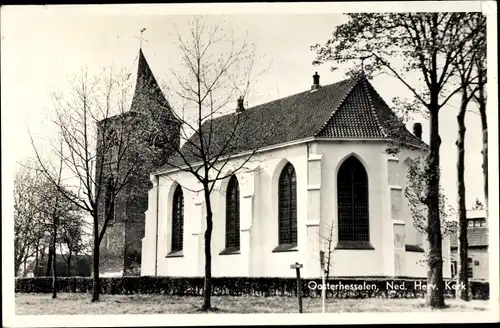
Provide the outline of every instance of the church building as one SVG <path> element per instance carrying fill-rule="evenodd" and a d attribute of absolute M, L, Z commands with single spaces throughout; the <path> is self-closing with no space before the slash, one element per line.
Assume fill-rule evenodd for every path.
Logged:
<path fill-rule="evenodd" d="M 180 125 L 158 84 L 141 49 L 138 55 L 138 65 L 135 89 L 129 110 L 98 122 L 98 127 L 108 139 L 119 138 L 120 130 L 127 135 L 123 137 L 134 141 L 133 148 L 131 142 L 121 146 L 131 149 L 120 153 L 120 167 L 134 166 L 133 172 L 115 198 L 111 196 L 115 179 L 120 179 L 119 174 L 129 174 L 132 170 L 123 170 L 118 173 L 115 165 L 110 160 L 110 165 L 102 165 L 103 178 L 100 177 L 101 167 L 96 170 L 96 181 L 102 181 L 101 186 L 102 190 L 99 194 L 98 211 L 101 228 L 104 221 L 104 213 L 109 210 L 112 218 L 109 222 L 100 246 L 100 275 L 105 276 L 139 275 L 141 266 L 141 241 L 144 236 L 145 220 L 145 215 L 148 205 L 148 192 L 152 186 L 149 176 L 152 171 L 164 164 L 166 159 L 171 155 L 171 145 L 166 145 L 157 151 L 154 156 L 150 156 L 151 152 L 146 151 L 152 147 L 147 143 L 152 143 L 144 128 L 152 124 L 161 125 L 164 134 L 178 141 Z M 116 155 L 118 146 L 99 139 L 97 146 L 97 157 Z"/>
<path fill-rule="evenodd" d="M 311 87 L 303 92 L 250 108 L 240 106 L 231 113 L 208 120 L 203 125 L 227 127 L 234 123 L 238 116 L 247 118 L 248 125 L 240 131 L 245 142 L 230 151 L 224 171 L 228 173 L 227 179 L 217 181 L 211 196 L 213 218 L 212 251 L 212 276 L 217 277 L 294 277 L 296 272 L 289 267 L 296 262 L 303 264 L 301 275 L 306 277 L 320 277 L 320 251 L 330 258 L 330 277 L 427 277 L 425 257 L 426 240 L 414 227 L 408 204 L 404 195 L 408 159 L 424 155 L 429 148 L 421 139 L 421 127 L 409 132 L 363 74 L 328 85 L 320 85 L 320 76 L 316 73 Z M 168 165 L 152 171 L 150 178 L 153 187 L 149 190 L 142 248 L 141 276 L 204 276 L 204 257 L 205 203 L 201 185 L 192 174 Z M 255 136 L 263 135 L 276 122 L 276 132 L 253 155 L 240 171 L 230 174 L 239 164 L 238 159 L 255 149 Z M 449 237 L 443 237 L 443 277 L 450 277 L 450 252 Z M 401 150 L 395 155 L 387 152 L 388 144 L 403 140 Z M 186 157 L 190 154 L 189 141 L 181 150 Z"/>

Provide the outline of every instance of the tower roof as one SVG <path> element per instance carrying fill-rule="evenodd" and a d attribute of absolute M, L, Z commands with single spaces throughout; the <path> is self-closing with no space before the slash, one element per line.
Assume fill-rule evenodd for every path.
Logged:
<path fill-rule="evenodd" d="M 172 109 L 166 98 L 160 88 L 157 82 L 141 49 L 140 48 L 139 52 L 137 78 L 134 95 L 132 101 L 130 111 L 135 112 L 141 112 L 143 113 L 147 111 L 158 110 L 165 111 L 173 119 L 175 119 Z"/>

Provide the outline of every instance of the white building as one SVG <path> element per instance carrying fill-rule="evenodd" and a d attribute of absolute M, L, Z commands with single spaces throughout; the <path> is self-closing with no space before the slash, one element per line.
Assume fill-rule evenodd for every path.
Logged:
<path fill-rule="evenodd" d="M 489 280 L 489 266 L 488 243 L 488 229 L 486 219 L 486 211 L 481 209 L 482 210 L 467 210 L 467 227 L 468 257 L 468 278 L 472 280 Z M 450 241 L 451 251 L 451 271 L 453 276 L 457 276 L 457 264 L 458 252 L 457 231 L 451 235 Z"/>
<path fill-rule="evenodd" d="M 237 115 L 244 115 L 248 124 L 242 130 L 245 142 L 231 152 L 231 159 L 223 171 L 229 173 L 255 145 L 252 135 L 260 135 L 269 122 L 280 120 L 279 129 L 245 166 L 233 176 L 218 182 L 211 196 L 213 211 L 212 276 L 290 277 L 296 275 L 289 265 L 298 262 L 303 264 L 302 277 L 320 277 L 319 253 L 323 250 L 327 253 L 328 237 L 333 228 L 331 267 L 330 277 L 426 277 L 427 272 L 424 255 L 424 240 L 414 227 L 404 195 L 407 158 L 421 155 L 428 146 L 406 129 L 364 76 L 324 86 L 319 86 L 319 77 L 316 73 L 311 90 L 216 118 L 210 123 L 220 127 L 231 125 Z M 195 193 L 202 187 L 192 175 L 179 169 L 165 168 L 157 171 L 151 176 L 154 186 L 150 191 L 142 253 L 142 275 L 174 276 L 204 276 L 204 256 L 205 207 L 203 193 Z M 450 253 L 449 238 L 443 239 L 443 275 L 450 278 Z M 397 156 L 387 155 L 388 140 L 404 140 L 406 146 Z M 189 154 L 188 144 L 182 150 Z"/>

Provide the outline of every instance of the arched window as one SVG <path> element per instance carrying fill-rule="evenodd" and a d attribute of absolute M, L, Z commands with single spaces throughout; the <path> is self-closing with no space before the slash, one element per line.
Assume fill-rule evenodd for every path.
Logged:
<path fill-rule="evenodd" d="M 172 225 L 172 243 L 171 252 L 175 252 L 183 250 L 183 229 L 184 207 L 184 202 L 182 188 L 178 184 L 174 192 L 173 199 Z"/>
<path fill-rule="evenodd" d="M 226 195 L 226 248 L 233 248 L 238 251 L 240 247 L 240 216 L 239 193 L 239 186 L 237 178 L 233 175 L 230 179 L 228 185 Z"/>
<path fill-rule="evenodd" d="M 297 206 L 296 183 L 296 174 L 293 166 L 290 163 L 286 164 L 281 173 L 279 179 L 279 245 L 289 244 L 296 245 L 297 243 Z"/>
<path fill-rule="evenodd" d="M 339 241 L 369 241 L 369 221 L 368 198 L 368 178 L 367 173 L 362 163 L 354 157 L 350 157 L 342 164 L 338 172 L 337 193 L 339 233 Z"/>
<path fill-rule="evenodd" d="M 109 218 L 108 224 L 113 222 L 115 214 L 114 207 L 114 201 L 113 197 L 114 187 L 114 179 L 110 177 L 107 181 L 106 185 L 105 196 L 105 206 L 104 219 Z"/>

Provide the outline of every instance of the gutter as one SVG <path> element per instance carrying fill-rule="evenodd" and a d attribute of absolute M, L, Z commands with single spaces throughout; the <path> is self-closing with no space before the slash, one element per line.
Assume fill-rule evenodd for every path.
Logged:
<path fill-rule="evenodd" d="M 158 218 L 159 214 L 159 176 L 155 174 L 156 181 L 157 179 L 156 192 L 156 225 L 155 232 L 156 236 L 155 243 L 155 277 L 157 276 L 158 260 L 158 226 L 159 222 Z"/>
<path fill-rule="evenodd" d="M 274 145 L 263 147 L 254 152 L 255 154 L 269 151 L 273 150 L 301 144 L 305 142 L 313 141 L 315 137 L 308 137 L 292 141 Z M 180 165 L 182 166 L 171 168 L 161 169 L 161 168 L 153 173 L 158 175 L 180 171 L 188 167 L 187 165 Z M 218 161 L 225 161 L 225 160 L 238 158 L 250 155 L 254 151 L 250 150 L 231 155 L 222 157 Z M 190 166 L 195 167 L 202 165 L 202 162 L 192 162 Z"/>
<path fill-rule="evenodd" d="M 279 144 L 263 147 L 255 152 L 255 154 L 262 153 L 278 149 L 302 144 L 317 141 L 340 142 L 354 142 L 358 141 L 371 142 L 390 141 L 394 139 L 388 138 L 342 138 L 320 137 L 308 137 L 304 138 Z M 172 173 L 179 171 L 188 167 L 187 165 L 180 165 L 182 166 L 171 168 L 159 169 L 153 173 L 157 175 Z M 226 156 L 220 158 L 219 161 L 224 161 L 229 159 L 233 159 L 243 157 L 252 154 L 252 151 L 246 151 L 234 155 Z M 406 145 L 414 147 L 420 150 L 425 151 L 429 148 L 422 145 L 415 145 L 410 143 L 406 143 Z M 203 164 L 200 162 L 194 162 L 190 165 L 194 168 Z"/>

